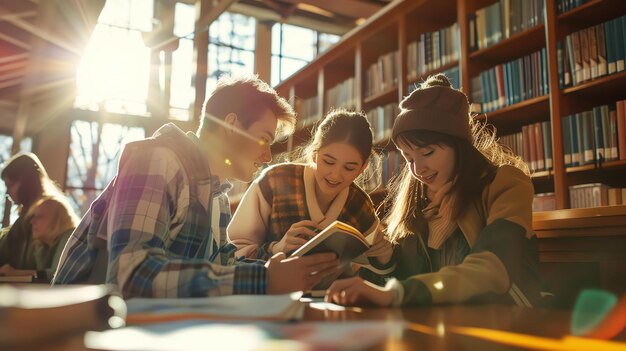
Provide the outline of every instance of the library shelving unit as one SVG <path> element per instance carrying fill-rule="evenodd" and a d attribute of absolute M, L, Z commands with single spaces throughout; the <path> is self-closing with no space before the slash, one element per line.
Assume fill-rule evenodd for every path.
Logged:
<path fill-rule="evenodd" d="M 472 81 L 486 71 L 540 51 L 544 53 L 545 64 L 537 67 L 538 75 L 545 74 L 545 88 L 542 94 L 535 92 L 533 96 L 507 104 L 478 115 L 478 119 L 485 119 L 497 128 L 499 136 L 520 132 L 524 125 L 540 122 L 548 122 L 551 128 L 549 139 L 553 152 L 553 165 L 551 169 L 536 170 L 533 175 L 536 192 L 555 192 L 556 209 L 569 209 L 569 186 L 584 183 L 603 181 L 612 186 L 626 187 L 626 160 L 618 160 L 573 167 L 565 167 L 561 117 L 626 98 L 626 71 L 600 77 L 575 86 L 559 88 L 557 43 L 573 32 L 623 16 L 626 12 L 626 2 L 619 0 L 590 0 L 577 7 L 557 15 L 557 3 L 561 0 L 536 0 L 519 3 L 534 3 L 535 18 L 522 29 L 512 30 L 486 46 L 472 48 L 470 41 L 472 20 L 477 12 L 500 2 L 495 0 L 422 0 L 404 1 L 398 0 L 390 4 L 363 24 L 350 32 L 330 49 L 277 87 L 279 93 L 295 101 L 314 95 L 319 97 L 320 112 L 325 113 L 330 109 L 328 90 L 349 77 L 354 81 L 354 108 L 366 112 L 378 106 L 397 103 L 408 94 L 411 85 L 423 81 L 428 75 L 458 67 L 460 71 L 460 87 L 472 99 Z M 457 23 L 460 40 L 458 60 L 452 60 L 416 75 L 409 72 L 410 44 L 420 40 L 422 33 L 432 33 Z M 382 57 L 395 51 L 399 52 L 396 70 L 398 75 L 392 85 L 387 84 L 373 94 L 366 95 L 368 69 Z M 278 144 L 273 151 L 282 152 L 306 140 L 310 135 L 310 128 L 300 128 L 288 146 Z M 378 139 L 377 144 L 391 148 L 391 143 Z M 300 118 L 308 118 L 304 115 L 295 105 Z M 311 126 L 310 118 L 307 127 Z"/>
<path fill-rule="evenodd" d="M 350 32 L 331 48 L 277 87 L 278 93 L 296 100 L 316 93 L 324 115 L 332 107 L 328 103 L 328 88 L 348 77 L 354 78 L 354 107 L 365 112 L 377 106 L 398 102 L 410 92 L 410 86 L 420 82 L 429 75 L 459 67 L 460 88 L 474 101 L 477 91 L 473 83 L 487 76 L 484 72 L 506 72 L 516 60 L 522 66 L 536 64 L 528 77 L 521 72 L 517 82 L 510 78 L 501 90 L 511 92 L 520 79 L 533 87 L 539 76 L 544 85 L 522 99 L 512 99 L 476 116 L 496 126 L 499 136 L 520 133 L 525 125 L 546 123 L 551 127 L 546 140 L 552 148 L 553 166 L 548 169 L 537 169 L 532 177 L 536 193 L 553 192 L 557 211 L 535 213 L 538 235 L 543 244 L 542 261 L 553 260 L 571 263 L 578 262 L 595 272 L 604 274 L 602 281 L 626 272 L 622 269 L 614 269 L 608 273 L 602 269 L 615 255 L 582 254 L 581 237 L 592 237 L 600 233 L 611 242 L 602 248 L 626 250 L 626 206 L 610 206 L 591 209 L 571 209 L 568 188 L 573 185 L 602 182 L 614 187 L 626 188 L 626 160 L 603 161 L 574 167 L 565 167 L 562 117 L 590 110 L 597 106 L 626 99 L 626 70 L 606 75 L 561 89 L 560 83 L 558 46 L 570 34 L 626 15 L 626 0 L 589 0 L 568 11 L 558 11 L 557 7 L 563 4 L 563 0 L 396 0 L 364 23 Z M 440 31 L 456 24 L 459 32 L 458 59 L 431 66 L 420 74 L 409 72 L 410 44 L 423 39 L 423 34 Z M 514 2 L 517 6 L 517 20 L 524 16 L 529 22 L 515 29 L 510 16 L 501 26 L 512 28 L 481 48 L 470 37 L 490 30 L 489 24 L 476 30 L 477 16 L 490 17 L 488 8 L 502 6 L 500 11 Z M 366 96 L 366 72 L 377 60 L 393 51 L 398 51 L 397 76 L 392 86 L 387 85 L 375 94 Z M 309 128 L 306 133 L 298 132 L 288 147 L 278 145 L 273 151 L 280 152 L 297 145 L 311 135 Z M 552 252 L 561 240 L 568 241 L 576 250 L 556 255 Z M 391 151 L 393 144 L 383 139 L 376 142 Z M 622 256 L 612 264 L 624 267 L 626 262 Z M 557 228 L 561 228 L 558 235 L 551 236 Z M 382 198 L 380 190 L 375 193 L 377 198 Z M 582 222 L 587 230 L 579 230 Z M 425 41 L 426 48 L 433 43 Z M 568 272 L 569 267 L 558 272 Z"/>

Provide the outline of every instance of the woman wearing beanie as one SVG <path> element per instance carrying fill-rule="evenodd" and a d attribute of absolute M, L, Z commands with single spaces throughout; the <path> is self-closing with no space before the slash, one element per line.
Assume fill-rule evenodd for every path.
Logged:
<path fill-rule="evenodd" d="M 497 143 L 494 133 L 475 122 L 469 113 L 469 103 L 465 94 L 453 88 L 444 74 L 432 76 L 400 103 L 401 111 L 394 122 L 392 140 L 407 162 L 407 166 L 391 182 L 386 200 L 389 210 L 383 221 L 387 228 L 387 236 L 394 247 L 392 261 L 396 266 L 388 280 L 383 288 L 356 278 L 336 281 L 327 292 L 326 300 L 345 305 L 373 304 L 383 306 L 415 306 L 431 304 L 486 301 L 512 303 L 525 306 L 534 306 L 539 296 L 538 257 L 536 238 L 532 229 L 532 202 L 534 190 L 526 166 L 520 158 L 505 150 Z"/>

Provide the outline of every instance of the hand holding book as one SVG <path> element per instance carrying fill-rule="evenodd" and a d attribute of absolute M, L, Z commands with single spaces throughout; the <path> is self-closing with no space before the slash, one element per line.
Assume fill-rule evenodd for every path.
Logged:
<path fill-rule="evenodd" d="M 317 231 L 321 230 L 319 223 L 311 220 L 302 220 L 291 225 L 290 229 L 285 234 L 280 241 L 276 242 L 271 248 L 272 253 L 276 254 L 280 252 L 289 253 L 299 248 L 307 242 L 311 238 L 315 236 Z"/>
<path fill-rule="evenodd" d="M 385 228 L 381 228 L 379 227 L 374 236 L 373 242 L 369 250 L 365 252 L 365 256 L 372 257 L 379 261 L 382 265 L 386 265 L 391 259 L 393 252 L 392 244 L 385 235 Z"/>
<path fill-rule="evenodd" d="M 342 266 L 349 264 L 350 262 L 364 253 L 370 248 L 370 245 L 365 237 L 355 228 L 347 224 L 336 220 L 291 254 L 291 257 L 299 257 L 316 253 L 331 252 L 335 253 L 339 259 Z"/>

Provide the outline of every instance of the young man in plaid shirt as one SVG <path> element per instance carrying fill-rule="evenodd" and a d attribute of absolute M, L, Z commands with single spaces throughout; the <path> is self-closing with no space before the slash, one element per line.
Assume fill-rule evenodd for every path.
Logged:
<path fill-rule="evenodd" d="M 252 263 L 233 264 L 234 245 L 227 243 L 226 228 L 230 219 L 230 205 L 226 193 L 230 186 L 227 179 L 250 181 L 256 170 L 271 160 L 270 145 L 279 134 L 292 133 L 295 119 L 292 107 L 264 82 L 255 77 L 221 79 L 212 95 L 205 102 L 201 124 L 196 133 L 184 133 L 172 124 L 161 127 L 152 138 L 127 145 L 121 157 L 117 176 L 93 203 L 66 245 L 52 284 L 91 283 L 107 283 L 116 285 L 124 297 L 184 297 L 279 293 L 310 289 L 326 275 L 337 268 L 338 262 L 333 253 L 286 259 L 284 254 L 275 255 L 265 265 Z"/>

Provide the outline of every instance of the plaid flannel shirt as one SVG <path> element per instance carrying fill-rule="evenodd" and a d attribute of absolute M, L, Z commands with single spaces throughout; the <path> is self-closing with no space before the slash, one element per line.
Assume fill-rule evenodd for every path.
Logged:
<path fill-rule="evenodd" d="M 93 244 L 96 235 L 106 239 L 108 255 L 107 283 L 115 284 L 125 297 L 141 296 L 148 297 L 177 297 L 214 296 L 236 294 L 265 294 L 267 285 L 267 274 L 264 265 L 242 263 L 233 266 L 233 251 L 222 250 L 226 242 L 226 228 L 231 217 L 230 206 L 226 193 L 231 185 L 227 183 L 220 184 L 215 176 L 209 181 L 198 181 L 196 203 L 190 203 L 190 193 L 189 180 L 181 161 L 173 151 L 165 147 L 144 147 L 122 156 L 126 161 L 121 165 L 113 187 L 109 187 L 100 197 L 108 197 L 106 203 L 110 204 L 106 217 L 105 233 L 87 229 L 95 219 L 94 203 L 69 240 L 52 283 L 63 284 L 80 282 L 89 275 L 96 258 L 96 251 Z M 197 145 L 199 139 L 190 132 L 186 136 L 173 125 L 167 125 L 158 130 L 155 136 L 165 132 L 179 134 L 182 143 L 191 141 Z M 209 220 L 204 222 L 201 217 L 209 215 Z M 193 145 L 196 152 L 201 152 L 197 146 Z M 202 223 L 213 223 L 208 227 Z"/>

